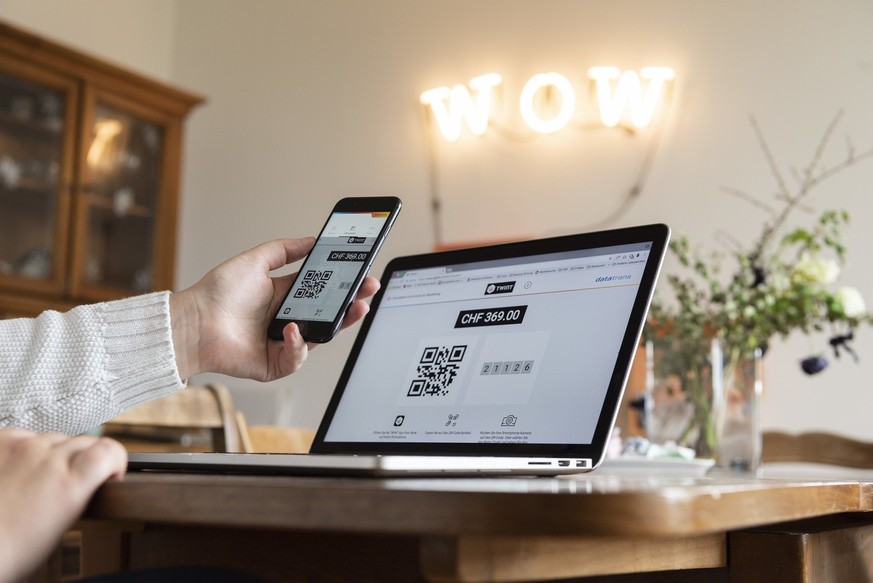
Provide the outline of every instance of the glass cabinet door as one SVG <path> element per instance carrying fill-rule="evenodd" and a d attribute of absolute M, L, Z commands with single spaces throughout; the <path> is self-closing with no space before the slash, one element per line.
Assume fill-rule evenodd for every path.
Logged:
<path fill-rule="evenodd" d="M 98 300 L 155 290 L 155 273 L 158 249 L 156 238 L 159 234 L 158 216 L 161 194 L 165 188 L 165 166 L 167 122 L 137 109 L 137 105 L 99 94 L 92 99 L 93 107 L 86 117 L 86 142 L 83 151 L 83 186 L 77 202 L 76 243 L 74 254 L 74 294 Z"/>
<path fill-rule="evenodd" d="M 65 275 L 73 140 L 73 121 L 76 107 L 74 81 L 47 75 L 34 69 L 11 65 L 0 60 L 0 288 L 54 292 L 63 291 Z"/>

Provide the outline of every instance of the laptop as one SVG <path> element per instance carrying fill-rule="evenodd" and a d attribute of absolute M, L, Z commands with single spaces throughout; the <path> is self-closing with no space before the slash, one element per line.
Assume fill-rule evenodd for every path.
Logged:
<path fill-rule="evenodd" d="M 386 267 L 379 292 L 373 298 L 308 454 L 208 453 L 129 453 L 129 469 L 336 475 L 465 475 L 498 474 L 553 475 L 591 471 L 603 459 L 670 235 L 668 226 L 658 224 L 395 258 Z"/>

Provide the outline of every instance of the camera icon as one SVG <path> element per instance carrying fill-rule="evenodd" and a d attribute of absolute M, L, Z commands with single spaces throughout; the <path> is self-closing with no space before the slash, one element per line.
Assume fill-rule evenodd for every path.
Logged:
<path fill-rule="evenodd" d="M 502 418 L 501 425 L 502 426 L 512 427 L 516 425 L 517 421 L 517 416 L 513 415 L 508 415 Z"/>
<path fill-rule="evenodd" d="M 398 415 L 397 417 L 396 415 L 394 422 L 394 426 L 397 427 L 402 426 L 405 420 L 405 415 Z"/>

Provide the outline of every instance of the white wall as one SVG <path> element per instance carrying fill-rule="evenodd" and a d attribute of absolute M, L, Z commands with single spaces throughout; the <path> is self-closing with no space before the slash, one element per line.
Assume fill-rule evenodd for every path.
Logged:
<path fill-rule="evenodd" d="M 533 73 L 554 70 L 570 78 L 583 100 L 588 100 L 585 73 L 589 66 L 608 64 L 634 69 L 653 64 L 673 66 L 678 76 L 654 163 L 642 194 L 625 214 L 605 226 L 662 221 L 698 241 L 710 241 L 720 228 L 747 242 L 758 233 L 764 215 L 719 190 L 729 185 L 767 198 L 776 189 L 746 118 L 758 118 L 781 165 L 799 167 L 807 163 L 826 125 L 841 107 L 847 113 L 826 161 L 840 161 L 848 134 L 860 148 L 873 146 L 873 4 L 870 0 L 720 1 L 446 0 L 442 2 L 233 0 L 190 0 L 154 7 L 161 32 L 170 13 L 176 33 L 143 43 L 134 24 L 144 3 L 91 0 L 74 4 L 84 15 L 67 28 L 26 8 L 34 2 L 3 0 L 0 15 L 85 46 L 162 77 L 160 66 L 143 62 L 137 54 L 172 50 L 171 80 L 210 100 L 191 117 L 187 135 L 178 282 L 185 286 L 223 258 L 272 236 L 313 234 L 336 198 L 347 194 L 398 193 L 406 207 L 375 271 L 391 256 L 427 250 L 435 243 L 429 206 L 428 140 L 417 95 L 426 88 L 465 81 L 492 70 L 505 77 L 500 124 L 523 132 L 513 105 L 523 84 Z M 442 218 L 445 241 L 508 238 L 594 228 L 618 208 L 657 132 L 649 130 L 634 135 L 577 129 L 541 139 L 514 141 L 497 132 L 437 146 L 439 183 L 446 210 Z M 873 331 L 862 330 L 856 346 L 862 362 L 841 361 L 818 378 L 803 377 L 796 362 L 824 340 L 799 338 L 775 345 L 768 354 L 764 426 L 790 429 L 827 428 L 873 439 L 868 413 L 873 403 Z M 350 334 L 316 350 L 301 373 L 268 386 L 223 378 L 252 412 L 271 404 L 277 390 L 286 406 L 277 416 L 286 424 L 316 424 L 353 338 Z M 873 223 L 872 160 L 823 185 L 813 201 L 817 208 L 847 208 L 855 223 L 849 233 L 850 263 L 841 282 L 858 286 L 873 307 L 868 234 Z M 92 23 L 109 5 L 127 15 L 113 24 L 135 42 L 93 46 Z M 118 49 L 126 43 L 140 48 L 127 56 Z M 589 110 L 577 119 L 578 124 L 593 121 Z"/>
<path fill-rule="evenodd" d="M 1 0 L 0 5 L 0 18 L 10 23 L 122 66 L 126 66 L 163 81 L 170 81 L 174 54 L 175 0 L 124 0 L 117 2 L 102 0 Z"/>

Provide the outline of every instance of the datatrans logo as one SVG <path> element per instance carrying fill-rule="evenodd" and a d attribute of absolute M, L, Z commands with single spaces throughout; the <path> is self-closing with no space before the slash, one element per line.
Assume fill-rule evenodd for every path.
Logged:
<path fill-rule="evenodd" d="M 494 283 L 488 284 L 485 291 L 485 295 L 501 294 L 510 293 L 513 291 L 516 282 L 512 281 L 510 282 L 506 282 Z"/>

